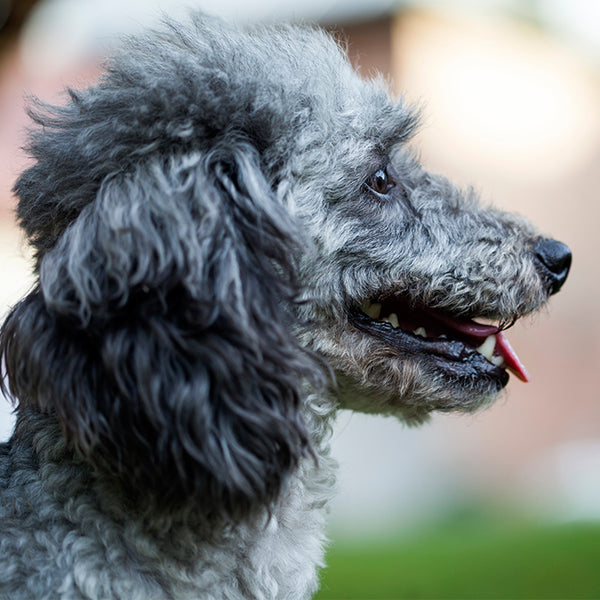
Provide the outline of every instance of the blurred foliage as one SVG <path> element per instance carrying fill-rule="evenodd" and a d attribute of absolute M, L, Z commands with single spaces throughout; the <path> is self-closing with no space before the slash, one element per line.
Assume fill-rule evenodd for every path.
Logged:
<path fill-rule="evenodd" d="M 600 599 L 600 523 L 575 523 L 556 525 L 540 525 L 514 518 L 493 518 L 463 513 L 433 527 L 382 540 L 346 541 L 334 542 L 328 552 L 327 567 L 321 575 L 322 586 L 315 600 L 438 599 Z"/>

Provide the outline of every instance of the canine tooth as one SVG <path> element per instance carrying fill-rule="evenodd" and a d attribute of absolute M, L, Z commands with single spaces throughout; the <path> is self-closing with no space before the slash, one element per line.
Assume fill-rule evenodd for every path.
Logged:
<path fill-rule="evenodd" d="M 424 327 L 418 327 L 420 328 L 415 329 L 413 333 L 416 335 L 423 337 L 427 337 L 427 335 L 426 331 Z"/>
<path fill-rule="evenodd" d="M 366 314 L 373 319 L 377 319 L 380 317 L 381 313 L 381 309 L 382 307 L 380 303 L 373 303 L 370 307 L 368 312 Z"/>
<path fill-rule="evenodd" d="M 379 319 L 381 312 L 381 303 L 372 303 L 368 300 L 364 300 L 360 306 L 361 311 L 368 316 L 374 320 Z"/>
<path fill-rule="evenodd" d="M 474 321 L 478 324 L 482 325 L 497 326 L 498 322 L 498 320 L 490 319 L 492 318 L 480 317 L 476 317 L 472 320 Z"/>
<path fill-rule="evenodd" d="M 399 326 L 399 321 L 397 316 L 395 313 L 391 313 L 388 318 L 388 322 L 391 324 L 393 328 L 398 328 Z"/>
<path fill-rule="evenodd" d="M 496 343 L 496 339 L 495 335 L 489 335 L 485 340 L 477 349 L 477 351 L 487 358 L 485 359 L 491 360 L 492 358 Z"/>
<path fill-rule="evenodd" d="M 496 355 L 497 356 L 493 356 L 489 359 L 491 363 L 495 365 L 496 366 L 503 366 L 504 364 L 504 359 L 502 356 Z"/>

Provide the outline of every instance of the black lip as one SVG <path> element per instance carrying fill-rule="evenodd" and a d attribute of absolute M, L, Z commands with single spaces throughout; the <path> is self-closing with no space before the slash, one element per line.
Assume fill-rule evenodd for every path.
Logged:
<path fill-rule="evenodd" d="M 393 328 L 389 323 L 373 320 L 356 307 L 348 311 L 350 321 L 360 330 L 379 339 L 402 355 L 420 355 L 433 362 L 435 366 L 451 378 L 464 380 L 487 379 L 494 381 L 502 389 L 509 381 L 509 374 L 504 368 L 494 365 L 473 348 L 458 340 L 435 338 L 423 338 L 401 328 Z"/>

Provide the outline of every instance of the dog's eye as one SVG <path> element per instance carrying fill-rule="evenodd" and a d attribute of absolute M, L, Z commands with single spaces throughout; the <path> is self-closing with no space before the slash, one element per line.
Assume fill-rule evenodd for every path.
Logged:
<path fill-rule="evenodd" d="M 386 168 L 380 168 L 366 180 L 366 184 L 374 193 L 381 195 L 386 195 L 394 187 L 395 183 L 388 173 Z"/>

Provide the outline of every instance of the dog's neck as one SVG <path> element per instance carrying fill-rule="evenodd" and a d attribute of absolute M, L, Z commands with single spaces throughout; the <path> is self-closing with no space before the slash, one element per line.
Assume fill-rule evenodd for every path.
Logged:
<path fill-rule="evenodd" d="M 292 599 L 305 598 L 317 589 L 317 567 L 323 564 L 326 508 L 332 495 L 335 464 L 323 439 L 315 445 L 317 461 L 311 456 L 303 460 L 290 478 L 275 506 L 257 512 L 254 520 L 216 528 L 206 515 L 200 515 L 193 501 L 169 513 L 152 512 L 148 506 L 133 506 L 129 500 L 120 496 L 118 488 L 78 456 L 65 440 L 56 417 L 21 408 L 14 436 L 1 453 L 8 455 L 9 468 L 19 483 L 11 510 L 16 518 L 28 520 L 41 531 L 51 530 L 56 554 L 68 558 L 68 563 L 52 569 L 56 587 L 95 585 L 102 580 L 110 587 L 131 585 L 134 572 L 147 597 L 166 597 L 197 598 L 200 590 L 207 597 L 221 597 L 224 589 L 232 588 L 231 597 L 262 597 L 265 591 L 255 586 L 273 586 L 283 592 L 277 597 Z M 321 433 L 325 432 L 324 408 L 313 411 L 313 417 L 322 420 Z M 261 579 L 256 577 L 257 564 L 261 564 Z M 83 579 L 74 583 L 75 572 Z M 72 551 L 66 552 L 66 546 L 73 546 Z M 215 571 L 215 561 L 221 563 Z"/>
<path fill-rule="evenodd" d="M 198 501 L 184 499 L 176 506 L 165 506 L 153 501 L 151 493 L 133 498 L 120 487 L 117 480 L 85 459 L 67 440 L 55 414 L 43 413 L 33 407 L 23 407 L 19 409 L 14 433 L 9 443 L 9 454 L 20 459 L 21 464 L 14 466 L 30 473 L 31 478 L 40 483 L 44 494 L 58 506 L 71 506 L 76 499 L 99 517 L 117 524 L 133 523 L 161 545 L 168 538 L 183 539 L 191 533 L 196 541 L 200 539 L 208 543 L 218 542 L 223 536 L 228 537 L 240 525 L 222 521 L 220 516 L 200 511 Z M 242 526 L 247 527 L 267 527 L 270 520 L 277 517 L 291 497 L 298 493 L 324 497 L 321 505 L 332 495 L 332 484 L 336 465 L 329 453 L 329 440 L 335 409 L 332 401 L 316 396 L 307 396 L 305 406 L 305 416 L 312 434 L 313 453 L 304 459 L 288 482 L 274 506 L 259 507 Z M 298 486 L 314 488 L 299 493 Z"/>

